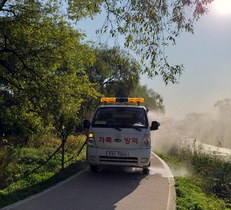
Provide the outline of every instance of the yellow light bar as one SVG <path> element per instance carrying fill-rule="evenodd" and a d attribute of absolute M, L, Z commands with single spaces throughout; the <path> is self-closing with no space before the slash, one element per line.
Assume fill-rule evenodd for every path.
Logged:
<path fill-rule="evenodd" d="M 128 98 L 128 103 L 144 103 L 144 98 Z"/>
<path fill-rule="evenodd" d="M 101 100 L 101 103 L 107 104 L 105 103 L 117 103 L 115 102 L 120 103 L 137 103 L 139 105 L 140 103 L 144 103 L 144 98 L 135 98 L 119 97 L 104 97 L 106 98 L 101 98 L 100 102 Z"/>
<path fill-rule="evenodd" d="M 107 102 L 112 103 L 116 102 L 116 98 L 112 98 L 109 97 L 105 98 L 101 98 L 100 102 L 101 100 L 101 103 L 106 103 Z"/>

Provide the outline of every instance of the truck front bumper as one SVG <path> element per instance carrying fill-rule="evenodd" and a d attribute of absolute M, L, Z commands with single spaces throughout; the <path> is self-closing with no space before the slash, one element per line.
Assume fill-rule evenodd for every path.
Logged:
<path fill-rule="evenodd" d="M 147 149 L 139 149 L 127 150 L 105 149 L 92 147 L 88 147 L 88 160 L 90 165 L 94 165 L 101 166 L 99 165 L 124 166 L 141 167 L 141 168 L 149 166 L 150 162 L 151 152 L 151 148 Z M 123 156 L 115 156 L 107 155 L 111 153 L 116 154 L 126 154 Z"/>

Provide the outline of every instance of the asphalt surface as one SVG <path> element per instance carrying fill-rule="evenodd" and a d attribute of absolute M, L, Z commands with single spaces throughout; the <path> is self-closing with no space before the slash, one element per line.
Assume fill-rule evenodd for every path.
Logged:
<path fill-rule="evenodd" d="M 148 175 L 143 174 L 142 169 L 128 168 L 121 169 L 104 168 L 100 172 L 93 173 L 88 169 L 82 171 L 65 181 L 45 191 L 6 207 L 1 210 L 9 209 L 10 210 L 93 210 L 97 209 L 102 210 L 164 210 L 172 210 L 176 209 L 175 202 L 175 196 L 174 179 L 166 163 L 157 156 L 153 154 L 151 167 Z"/>

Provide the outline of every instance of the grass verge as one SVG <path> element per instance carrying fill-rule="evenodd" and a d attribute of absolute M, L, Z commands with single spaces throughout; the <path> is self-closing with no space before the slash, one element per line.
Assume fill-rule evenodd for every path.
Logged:
<path fill-rule="evenodd" d="M 65 159 L 66 161 L 64 170 L 60 170 L 61 166 L 61 153 L 59 152 L 46 164 L 34 172 L 34 169 L 44 162 L 54 151 L 58 146 L 60 142 L 56 139 L 48 139 L 44 142 L 38 146 L 32 144 L 25 147 L 15 148 L 14 160 L 8 165 L 7 170 L 4 171 L 3 176 L 0 177 L 0 208 L 11 204 L 35 194 L 40 192 L 66 179 L 75 174 L 87 166 L 85 158 L 85 148 L 77 158 L 77 153 L 86 139 L 82 136 L 77 137 L 71 136 L 68 140 L 66 146 Z M 35 143 L 38 145 L 38 142 Z"/>
<path fill-rule="evenodd" d="M 201 151 L 193 151 L 189 149 L 173 148 L 166 154 L 157 153 L 169 166 L 172 172 L 175 179 L 176 199 L 176 203 L 177 209 L 182 210 L 192 210 L 196 209 L 205 210 L 222 210 L 231 209 L 231 197 L 230 199 L 231 191 L 231 163 L 228 161 L 220 158 L 216 156 L 206 154 Z"/>

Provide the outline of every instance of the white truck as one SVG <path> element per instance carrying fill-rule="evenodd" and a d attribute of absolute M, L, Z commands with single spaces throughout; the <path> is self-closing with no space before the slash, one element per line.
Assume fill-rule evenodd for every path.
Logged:
<path fill-rule="evenodd" d="M 89 162 L 91 171 L 96 172 L 102 166 L 126 166 L 143 168 L 143 173 L 148 173 L 148 167 L 150 166 L 151 148 L 151 135 L 150 130 L 157 130 L 160 124 L 156 121 L 151 122 L 151 126 L 150 127 L 146 107 L 139 105 L 144 102 L 144 98 L 124 98 L 126 97 L 113 98 L 107 97 L 109 98 L 101 98 L 101 103 L 103 104 L 96 109 L 92 122 L 88 120 L 84 120 L 84 127 L 88 129 L 87 148 L 87 158 Z"/>

